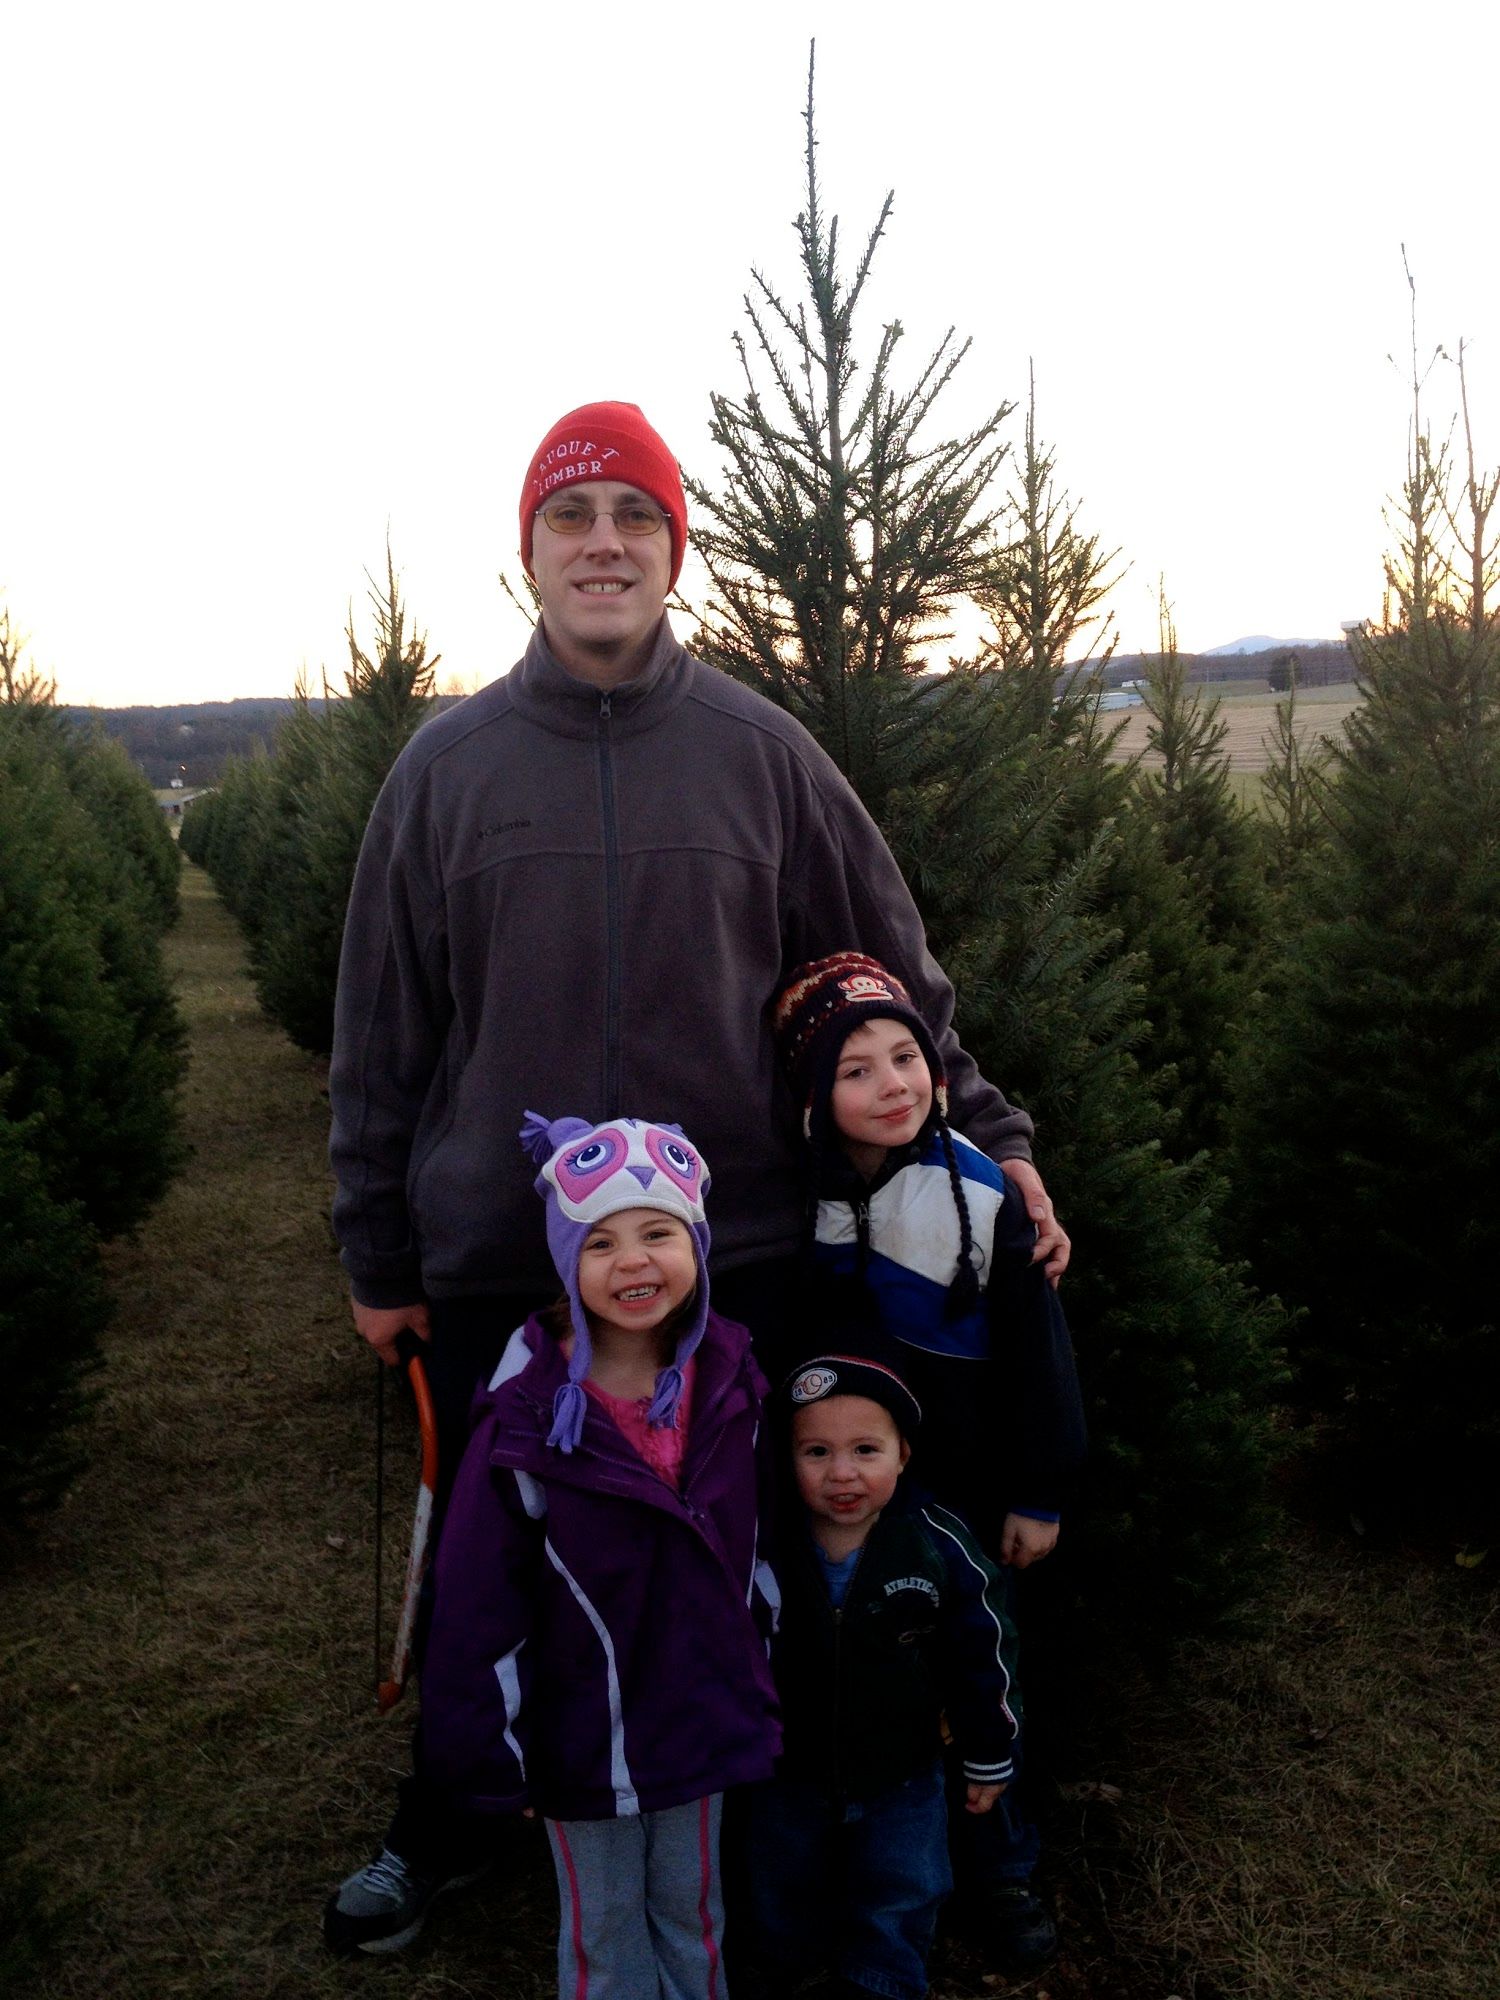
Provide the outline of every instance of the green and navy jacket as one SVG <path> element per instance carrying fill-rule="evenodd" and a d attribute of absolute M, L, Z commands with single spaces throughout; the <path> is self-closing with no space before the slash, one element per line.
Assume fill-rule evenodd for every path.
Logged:
<path fill-rule="evenodd" d="M 777 1775 L 822 1785 L 837 1797 L 870 1798 L 928 1769 L 942 1750 L 942 1717 L 961 1752 L 966 1779 L 983 1784 L 1009 1782 L 1020 1723 L 1014 1628 L 1004 1610 L 1004 1583 L 960 1518 L 921 1494 L 900 1490 L 876 1521 L 839 1607 L 830 1598 L 823 1562 L 799 1510 L 789 1511 L 787 1538 L 776 1567 L 782 1591 L 780 1626 L 772 1645 L 772 1665 L 783 1710 L 784 1750 Z"/>
<path fill-rule="evenodd" d="M 1085 1451 L 1085 1425 L 1071 1337 L 1055 1291 L 1031 1257 L 1037 1235 L 1018 1190 L 999 1166 L 955 1131 L 950 1133 L 970 1219 L 980 1297 L 971 1309 L 951 1317 L 948 1292 L 959 1263 L 961 1230 L 940 1132 L 933 1127 L 907 1148 L 892 1150 L 878 1176 L 866 1183 L 839 1152 L 822 1163 L 813 1257 L 820 1273 L 836 1280 L 862 1279 L 884 1336 L 899 1344 L 901 1369 L 924 1411 L 914 1462 L 924 1486 L 991 1538 L 1009 1511 L 1054 1521 Z"/>

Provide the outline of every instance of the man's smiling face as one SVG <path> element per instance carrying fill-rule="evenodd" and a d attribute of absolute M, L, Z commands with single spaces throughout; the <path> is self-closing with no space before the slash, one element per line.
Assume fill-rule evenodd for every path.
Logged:
<path fill-rule="evenodd" d="M 568 489 L 568 500 L 599 511 L 587 534 L 559 535 L 548 526 L 544 512 L 537 512 L 532 533 L 531 570 L 541 598 L 546 636 L 559 662 L 570 672 L 603 688 L 613 687 L 643 667 L 663 611 L 671 574 L 672 546 L 670 523 L 654 534 L 621 536 L 610 510 L 626 501 L 648 499 L 638 488 L 617 481 L 595 480 Z"/>

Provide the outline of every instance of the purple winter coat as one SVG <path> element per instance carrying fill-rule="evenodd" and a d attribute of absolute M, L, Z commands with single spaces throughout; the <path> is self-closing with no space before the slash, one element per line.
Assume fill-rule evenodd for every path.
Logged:
<path fill-rule="evenodd" d="M 753 1599 L 773 1586 L 757 1553 L 757 1439 L 764 1387 L 744 1329 L 711 1313 L 700 1345 L 680 1494 L 648 1467 L 601 1408 L 590 1398 L 580 1447 L 569 1455 L 546 1445 L 555 1390 L 567 1377 L 561 1348 L 535 1318 L 513 1336 L 464 1456 L 439 1543 L 432 1625 L 422 1675 L 423 1771 L 474 1810 L 515 1811 L 529 1804 L 553 1819 L 599 1819 L 667 1808 L 770 1775 L 780 1742 L 777 1701 Z"/>

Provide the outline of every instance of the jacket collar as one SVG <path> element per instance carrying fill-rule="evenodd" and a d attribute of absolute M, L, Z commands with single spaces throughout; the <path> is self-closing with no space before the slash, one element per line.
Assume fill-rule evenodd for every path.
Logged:
<path fill-rule="evenodd" d="M 506 685 L 516 710 L 529 720 L 560 735 L 591 739 L 597 731 L 603 705 L 603 691 L 569 672 L 557 661 L 539 622 L 523 657 L 507 676 Z M 651 654 L 641 672 L 608 692 L 608 712 L 614 737 L 631 735 L 657 726 L 688 693 L 696 663 L 677 641 L 664 614 L 657 629 Z"/>
<path fill-rule="evenodd" d="M 570 1455 L 547 1445 L 555 1393 L 567 1380 L 567 1367 L 559 1345 L 535 1316 L 522 1329 L 532 1359 L 493 1394 L 498 1422 L 491 1461 L 513 1466 L 541 1478 L 636 1495 L 676 1508 L 678 1495 L 652 1472 L 593 1398 L 588 1398 L 580 1448 Z M 695 1355 L 695 1388 L 683 1477 L 683 1491 L 691 1481 L 696 1459 L 712 1436 L 717 1408 L 732 1390 L 746 1380 L 747 1360 L 722 1338 L 723 1321 L 710 1311 L 707 1328 Z"/>
<path fill-rule="evenodd" d="M 840 1200 L 853 1204 L 868 1200 L 906 1167 L 921 1161 L 936 1132 L 936 1120 L 930 1117 L 913 1140 L 905 1146 L 889 1149 L 881 1166 L 873 1178 L 866 1180 L 853 1166 L 837 1143 L 831 1143 L 822 1159 L 818 1190 L 820 1199 Z"/>

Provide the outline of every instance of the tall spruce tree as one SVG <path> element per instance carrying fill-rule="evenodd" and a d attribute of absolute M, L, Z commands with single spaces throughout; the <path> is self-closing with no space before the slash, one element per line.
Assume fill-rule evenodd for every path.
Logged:
<path fill-rule="evenodd" d="M 1324 801 L 1326 835 L 1297 884 L 1300 920 L 1273 983 L 1269 1032 L 1248 1089 L 1243 1150 L 1253 1159 L 1260 1258 L 1289 1297 L 1307 1308 L 1295 1348 L 1301 1392 L 1331 1430 L 1366 1513 L 1439 1522 L 1457 1536 L 1500 1533 L 1500 1394 L 1495 1273 L 1500 1252 L 1500 869 L 1500 630 L 1488 601 L 1497 553 L 1486 524 L 1496 485 L 1473 470 L 1456 490 L 1446 453 L 1430 440 L 1415 373 L 1411 443 L 1387 569 L 1388 611 L 1382 626 L 1352 641 L 1363 701 L 1333 752 Z"/>
<path fill-rule="evenodd" d="M 807 297 L 792 305 L 757 271 L 744 303 L 751 336 L 734 335 L 744 384 L 740 396 L 713 395 L 710 435 L 727 460 L 730 477 L 718 487 L 689 483 L 702 517 L 694 538 L 714 585 L 698 648 L 713 663 L 760 687 L 808 725 L 868 803 L 916 774 L 909 750 L 922 737 L 921 709 L 930 691 L 912 676 L 943 638 L 951 605 L 974 592 L 984 572 L 996 510 L 990 488 L 1007 449 L 998 432 L 1011 406 L 1002 403 L 975 428 L 949 439 L 932 435 L 929 419 L 970 347 L 950 329 L 909 383 L 896 379 L 901 322 L 887 324 L 867 366 L 855 354 L 855 318 L 895 198 L 888 193 L 849 281 L 840 274 L 838 218 L 825 216 L 817 174 L 812 65 L 810 60 L 805 121 L 806 207 L 795 221 Z"/>
<path fill-rule="evenodd" d="M 724 457 L 720 485 L 695 484 L 714 595 L 703 616 L 703 651 L 800 717 L 845 771 L 887 834 L 919 901 L 934 948 L 954 977 L 965 1044 L 1037 1117 L 1046 1176 L 1080 1248 L 1067 1292 L 1094 1429 L 1091 1493 L 1059 1584 L 1119 1645 L 1163 1643 L 1188 1623 L 1222 1613 L 1253 1575 L 1262 1527 L 1273 1320 L 1216 1255 L 1202 1187 L 1160 1155 L 1160 1112 L 1131 1054 L 1142 1032 L 1138 968 L 1099 906 L 1118 834 L 1096 797 L 1107 788 L 1096 709 L 1079 691 L 1061 723 L 1055 705 L 1057 655 L 1096 605 L 1097 553 L 1066 510 L 1047 510 L 1043 476 L 1012 519 L 998 487 L 1005 404 L 978 428 L 947 439 L 935 433 L 935 404 L 966 348 L 949 334 L 909 387 L 896 381 L 898 322 L 884 328 L 866 373 L 859 366 L 855 313 L 892 205 L 888 196 L 849 286 L 839 278 L 837 226 L 820 204 L 810 75 L 806 119 L 807 204 L 797 223 L 805 296 L 791 302 L 757 273 L 740 342 L 743 394 L 713 398 L 711 435 Z M 928 672 L 955 605 L 988 589 L 997 603 L 1008 589 L 1030 643 L 996 641 L 982 661 Z M 1078 797 L 1088 789 L 1096 801 L 1086 835 Z"/>

